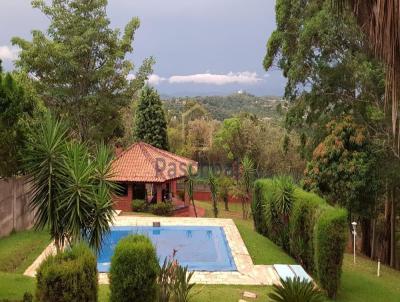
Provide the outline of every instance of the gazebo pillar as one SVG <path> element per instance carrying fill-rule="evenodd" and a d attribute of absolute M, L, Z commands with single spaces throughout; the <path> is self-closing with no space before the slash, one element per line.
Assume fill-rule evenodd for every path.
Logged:
<path fill-rule="evenodd" d="M 157 203 L 162 201 L 162 184 L 160 183 L 156 183 L 156 191 Z"/>
<path fill-rule="evenodd" d="M 177 182 L 176 180 L 172 180 L 171 183 L 171 188 L 172 196 L 175 197 L 176 197 L 177 189 Z"/>
<path fill-rule="evenodd" d="M 127 198 L 130 203 L 132 201 L 134 197 L 133 194 L 134 194 L 133 189 L 133 183 L 129 182 L 127 184 Z"/>

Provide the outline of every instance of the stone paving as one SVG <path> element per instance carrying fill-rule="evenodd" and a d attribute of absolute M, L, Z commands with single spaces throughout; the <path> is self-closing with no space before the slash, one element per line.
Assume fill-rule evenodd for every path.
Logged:
<path fill-rule="evenodd" d="M 212 272 L 196 271 L 192 277 L 192 281 L 199 284 L 215 284 L 248 285 L 270 285 L 279 283 L 279 278 L 272 265 L 254 265 L 245 245 L 235 224 L 232 219 L 177 217 L 149 217 L 127 216 L 116 216 L 114 223 L 115 226 L 152 226 L 154 222 L 159 222 L 163 226 L 171 226 L 175 225 L 184 226 L 219 226 L 223 228 L 234 260 L 238 271 L 230 272 Z M 46 255 L 54 249 L 51 244 L 35 261 L 25 272 L 24 275 L 34 276 L 37 268 Z M 109 282 L 107 273 L 99 273 L 99 284 L 108 284 Z"/>

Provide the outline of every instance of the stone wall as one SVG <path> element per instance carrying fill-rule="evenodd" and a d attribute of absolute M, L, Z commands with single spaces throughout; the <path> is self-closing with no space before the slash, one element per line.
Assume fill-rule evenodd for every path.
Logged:
<path fill-rule="evenodd" d="M 25 178 L 23 177 L 16 178 L 0 179 L 0 237 L 9 235 L 13 230 L 18 231 L 29 229 L 33 226 L 34 218 L 34 211 L 31 210 L 29 206 L 29 186 L 25 182 Z"/>

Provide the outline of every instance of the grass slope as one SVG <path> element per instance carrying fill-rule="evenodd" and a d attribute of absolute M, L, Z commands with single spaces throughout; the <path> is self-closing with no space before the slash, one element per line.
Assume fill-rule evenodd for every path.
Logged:
<path fill-rule="evenodd" d="M 361 257 L 357 257 L 357 264 L 353 264 L 351 255 L 346 254 L 344 259 L 342 281 L 337 301 L 342 302 L 400 302 L 400 272 L 384 266 L 381 269 L 381 277 L 376 277 L 376 263 Z M 29 231 L 13 234 L 8 237 L 0 239 L 0 267 L 7 269 L 15 273 L 0 272 L 0 299 L 8 299 L 15 300 L 21 299 L 25 291 L 34 292 L 35 279 L 22 276 L 21 272 L 35 259 L 49 242 L 47 233 Z M 269 240 L 254 231 L 252 221 L 241 219 L 240 205 L 233 204 L 230 211 L 224 211 L 220 204 L 220 218 L 233 218 L 255 264 L 292 263 L 295 261 Z M 241 293 L 246 290 L 258 293 L 258 299 L 251 301 L 268 301 L 267 294 L 271 291 L 271 287 L 255 286 L 198 285 L 194 288 L 196 293 L 191 302 L 237 302 L 241 297 Z M 99 301 L 104 302 L 108 301 L 109 289 L 108 285 L 100 285 Z M 212 217 L 211 204 L 197 201 L 198 205 L 206 209 L 206 215 Z M 13 265 L 6 264 L 11 261 Z"/>
<path fill-rule="evenodd" d="M 11 234 L 11 235 L 0 239 L 0 272 L 6 272 L 23 273 L 26 269 L 44 249 L 50 242 L 48 231 L 35 231 L 31 230 Z"/>

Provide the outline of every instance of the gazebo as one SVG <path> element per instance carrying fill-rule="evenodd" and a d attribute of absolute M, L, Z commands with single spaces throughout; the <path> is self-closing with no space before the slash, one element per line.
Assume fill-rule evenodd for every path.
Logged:
<path fill-rule="evenodd" d="M 111 180 L 117 182 L 121 188 L 118 193 L 114 198 L 114 205 L 116 209 L 127 211 L 131 211 L 131 203 L 133 199 L 144 199 L 150 202 L 160 202 L 167 199 L 172 199 L 176 198 L 177 181 L 184 180 L 187 176 L 188 166 L 192 166 L 194 174 L 197 171 L 198 163 L 192 160 L 155 147 L 143 142 L 139 142 L 132 145 L 128 148 L 118 153 L 112 164 L 112 175 Z"/>

